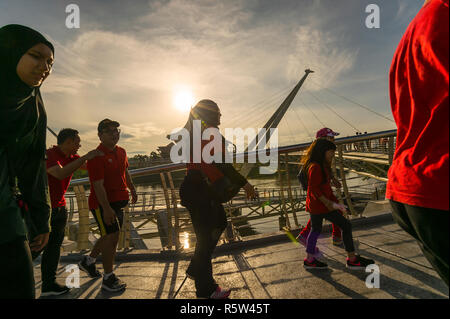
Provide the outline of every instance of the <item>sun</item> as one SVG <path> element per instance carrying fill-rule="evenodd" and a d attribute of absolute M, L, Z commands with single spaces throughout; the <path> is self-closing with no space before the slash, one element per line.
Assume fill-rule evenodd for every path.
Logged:
<path fill-rule="evenodd" d="M 173 99 L 173 103 L 176 109 L 183 112 L 188 112 L 194 104 L 195 100 L 192 92 L 189 88 L 185 87 L 181 87 L 183 88 L 177 88 L 174 92 Z"/>

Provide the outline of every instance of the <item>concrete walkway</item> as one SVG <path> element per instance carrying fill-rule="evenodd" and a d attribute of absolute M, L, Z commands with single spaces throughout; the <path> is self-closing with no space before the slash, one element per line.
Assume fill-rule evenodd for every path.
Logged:
<path fill-rule="evenodd" d="M 329 266 L 329 270 L 304 270 L 305 248 L 290 241 L 286 235 L 280 232 L 274 236 L 259 236 L 244 244 L 225 245 L 216 249 L 213 267 L 215 279 L 221 286 L 232 288 L 231 299 L 325 299 L 344 298 L 367 299 L 444 299 L 449 297 L 449 290 L 427 261 L 414 239 L 403 231 L 387 214 L 379 214 L 362 222 L 354 222 L 354 236 L 359 242 L 359 253 L 375 260 L 380 272 L 379 288 L 367 288 L 366 279 L 371 273 L 348 270 L 345 266 L 345 250 L 331 245 L 330 234 L 325 233 L 319 240 L 319 247 L 324 253 Z M 154 251 L 134 251 L 124 254 L 119 254 L 116 264 L 115 274 L 127 283 L 127 289 L 121 293 L 108 293 L 101 290 L 101 279 L 92 279 L 80 270 L 80 288 L 74 288 L 70 293 L 55 298 L 62 299 L 108 299 L 113 298 L 130 299 L 172 299 L 185 277 L 185 271 L 188 265 L 191 251 L 178 255 L 162 255 Z M 65 271 L 67 265 L 75 264 L 81 255 L 70 255 L 62 257 L 58 274 L 58 281 L 63 284 L 70 273 Z M 194 281 L 187 279 L 176 298 L 181 299 L 196 299 Z M 36 285 L 36 297 L 40 296 L 41 281 L 40 266 L 36 261 L 35 271 Z M 98 269 L 102 271 L 101 262 L 97 262 Z"/>

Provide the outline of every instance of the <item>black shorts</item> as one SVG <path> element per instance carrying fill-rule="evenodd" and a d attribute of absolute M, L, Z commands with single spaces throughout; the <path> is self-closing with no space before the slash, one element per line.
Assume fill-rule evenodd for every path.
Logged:
<path fill-rule="evenodd" d="M 122 226 L 123 222 L 123 208 L 127 206 L 128 200 L 119 201 L 110 203 L 111 208 L 113 209 L 116 215 L 116 220 L 111 225 L 107 225 L 104 221 L 103 214 L 103 210 L 101 206 L 96 209 L 91 210 L 97 223 L 102 237 L 108 234 L 112 234 L 119 231 Z"/>

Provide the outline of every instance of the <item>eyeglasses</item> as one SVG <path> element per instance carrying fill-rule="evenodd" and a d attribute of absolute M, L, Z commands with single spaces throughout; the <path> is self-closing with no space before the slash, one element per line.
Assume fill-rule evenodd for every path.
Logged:
<path fill-rule="evenodd" d="M 101 131 L 106 134 L 111 134 L 111 135 L 116 133 L 119 134 L 120 134 L 121 130 L 122 129 L 108 129 Z"/>

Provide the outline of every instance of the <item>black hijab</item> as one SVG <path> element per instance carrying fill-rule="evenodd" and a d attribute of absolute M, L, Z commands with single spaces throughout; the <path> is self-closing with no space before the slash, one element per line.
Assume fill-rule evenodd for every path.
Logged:
<path fill-rule="evenodd" d="M 46 45 L 54 52 L 54 46 L 38 32 L 30 28 L 19 25 L 8 25 L 0 28 L 0 146 L 4 146 L 29 135 L 34 132 L 45 135 L 38 141 L 34 141 L 33 145 L 40 144 L 40 148 L 44 145 L 45 152 L 46 118 L 45 110 L 40 93 L 39 87 L 35 88 L 30 87 L 19 78 L 16 71 L 18 63 L 24 54 L 31 48 L 37 44 L 42 43 Z"/>

